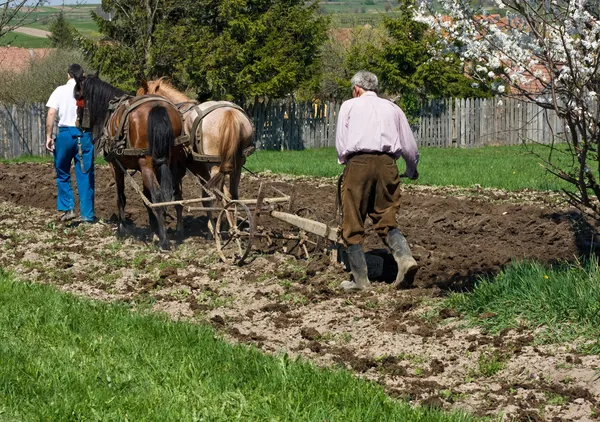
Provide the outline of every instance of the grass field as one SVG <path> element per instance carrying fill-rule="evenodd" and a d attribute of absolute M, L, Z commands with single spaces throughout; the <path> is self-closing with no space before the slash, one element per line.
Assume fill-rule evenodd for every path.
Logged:
<path fill-rule="evenodd" d="M 90 12 L 96 9 L 98 4 L 84 5 L 66 5 L 63 9 L 67 21 L 72 24 L 81 35 L 91 38 L 97 38 L 100 36 L 97 25 L 90 16 Z M 21 26 L 45 30 L 48 30 L 50 24 L 56 15 L 61 10 L 60 6 L 43 6 L 37 8 L 35 11 L 29 14 Z M 18 47 L 31 48 L 50 47 L 49 41 L 40 37 L 33 37 L 22 34 L 18 34 L 17 39 L 9 45 Z M 7 36 L 7 40 L 4 39 L 0 40 L 0 45 L 7 45 L 11 38 Z"/>
<path fill-rule="evenodd" d="M 36 37 L 20 33 L 13 32 L 9 32 L 0 38 L 0 46 L 9 46 L 25 48 L 47 48 L 51 47 L 51 43 L 48 38 Z"/>
<path fill-rule="evenodd" d="M 569 342 L 577 338 L 585 338 L 591 341 L 579 351 L 589 353 L 600 354 L 600 271 L 597 261 L 593 260 L 581 265 L 564 265 L 550 269 L 536 263 L 526 262 L 512 264 L 495 278 L 482 280 L 471 293 L 455 294 L 449 298 L 449 305 L 471 316 L 473 323 L 484 327 L 494 332 L 507 328 L 515 328 L 521 325 L 539 329 L 537 336 L 543 341 L 554 343 Z M 482 313 L 487 313 L 488 317 L 480 318 Z"/>
<path fill-rule="evenodd" d="M 540 160 L 531 153 L 530 147 L 516 146 L 507 147 L 490 147 L 471 149 L 420 148 L 419 181 L 402 180 L 406 183 L 439 186 L 473 187 L 477 185 L 487 188 L 496 188 L 514 191 L 526 189 L 558 191 L 562 188 L 571 188 L 568 184 L 549 174 L 538 164 Z M 253 172 L 263 172 L 268 171 L 279 174 L 298 175 L 317 177 L 339 177 L 344 167 L 338 164 L 334 148 L 300 151 L 268 151 L 258 150 L 248 158 L 246 168 Z M 29 157 L 25 156 L 14 160 L 0 160 L 0 162 L 50 162 L 52 157 Z M 404 162 L 399 159 L 400 172 L 404 172 Z M 542 154 L 546 149 L 536 148 L 535 152 Z M 101 159 L 98 164 L 105 164 Z"/>
<path fill-rule="evenodd" d="M 379 386 L 357 379 L 345 371 L 318 369 L 308 363 L 283 356 L 268 356 L 251 347 L 230 345 L 221 340 L 206 326 L 170 321 L 161 315 L 143 315 L 124 306 L 89 301 L 55 291 L 52 287 L 16 282 L 0 269 L 0 420 L 152 420 L 169 421 L 192 420 L 227 421 L 236 420 L 307 421 L 467 421 L 472 419 L 456 413 L 451 414 L 422 408 L 413 409 L 406 404 L 388 398 Z"/>
<path fill-rule="evenodd" d="M 507 147 L 490 147 L 466 149 L 420 148 L 419 180 L 415 183 L 404 179 L 406 183 L 414 183 L 438 186 L 453 185 L 463 187 L 472 187 L 476 185 L 483 187 L 498 188 L 515 191 L 524 189 L 541 190 L 557 190 L 570 187 L 546 172 L 538 165 L 539 159 L 523 146 L 511 146 Z M 341 174 L 343 167 L 337 164 L 335 148 L 317 150 L 295 151 L 258 151 L 249 157 L 247 166 L 250 171 L 259 172 L 268 170 L 277 173 L 323 177 L 336 177 Z M 404 171 L 404 161 L 399 160 L 400 170 Z M 546 149 L 536 148 L 536 152 L 543 154 Z"/>

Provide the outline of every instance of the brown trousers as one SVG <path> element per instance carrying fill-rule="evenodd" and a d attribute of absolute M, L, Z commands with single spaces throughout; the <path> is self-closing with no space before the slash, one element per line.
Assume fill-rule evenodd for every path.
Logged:
<path fill-rule="evenodd" d="M 363 243 L 365 218 L 369 216 L 373 222 L 373 228 L 380 237 L 384 238 L 390 230 L 397 228 L 396 215 L 400 207 L 400 179 L 397 165 L 395 160 L 387 154 L 369 153 L 354 156 L 349 160 L 344 171 L 341 189 L 342 227 L 342 238 L 347 246 Z"/>

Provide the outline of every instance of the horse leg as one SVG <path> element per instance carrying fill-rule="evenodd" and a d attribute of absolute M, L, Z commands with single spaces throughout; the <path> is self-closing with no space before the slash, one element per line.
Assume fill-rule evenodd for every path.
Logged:
<path fill-rule="evenodd" d="M 229 192 L 231 199 L 235 200 L 239 199 L 239 185 L 241 177 L 242 168 L 246 161 L 245 157 L 241 157 L 236 159 L 235 165 L 233 170 L 229 178 Z"/>
<path fill-rule="evenodd" d="M 185 174 L 185 167 L 181 162 L 177 160 L 172 160 L 172 170 L 174 177 L 174 199 L 178 201 L 182 200 L 182 181 Z M 175 205 L 177 223 L 176 224 L 176 236 L 179 241 L 182 241 L 184 236 L 183 213 L 183 205 Z"/>
<path fill-rule="evenodd" d="M 125 195 L 124 174 L 120 167 L 116 166 L 112 163 L 110 163 L 110 167 L 114 177 L 117 195 L 118 222 L 117 225 L 117 237 L 123 237 L 125 234 L 124 219 L 125 221 L 125 211 L 126 199 Z"/>
<path fill-rule="evenodd" d="M 213 219 L 212 215 L 212 211 L 207 211 L 208 223 L 208 227 L 211 232 L 213 236 L 216 229 L 216 223 Z M 228 190 L 224 191 L 224 178 L 215 188 L 224 193 L 226 198 L 232 198 Z M 213 176 L 219 172 L 220 165 L 215 165 L 210 168 L 209 175 L 209 180 Z M 219 207 L 219 205 L 224 206 L 225 203 L 218 204 L 217 200 L 213 200 L 210 205 L 213 209 Z"/>
<path fill-rule="evenodd" d="M 148 212 L 150 227 L 158 234 L 159 240 L 159 245 L 162 249 L 166 250 L 170 249 L 170 245 L 166 235 L 165 222 L 165 207 L 153 208 L 146 206 Z M 153 203 L 159 203 L 161 197 L 160 188 L 151 164 L 149 165 L 140 166 L 142 170 L 141 170 L 144 188 L 144 195 Z M 152 163 L 149 158 L 147 162 Z"/>

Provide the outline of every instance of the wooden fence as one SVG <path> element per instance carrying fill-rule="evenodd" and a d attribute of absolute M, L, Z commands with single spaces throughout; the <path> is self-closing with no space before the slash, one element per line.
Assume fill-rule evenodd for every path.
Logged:
<path fill-rule="evenodd" d="M 272 150 L 300 150 L 335 146 L 335 135 L 337 114 L 341 104 L 332 102 L 313 103 L 273 102 L 259 103 L 247 108 L 248 115 L 252 117 L 255 129 L 255 138 L 258 148 Z"/>
<path fill-rule="evenodd" d="M 560 140 L 563 135 L 562 123 L 553 110 L 543 109 L 535 104 L 514 99 L 501 98 L 497 97 L 488 99 L 450 99 L 433 101 L 423 107 L 418 127 L 415 134 L 419 146 L 454 147 L 475 147 L 489 145 L 516 145 L 524 141 L 548 144 L 549 142 Z"/>
<path fill-rule="evenodd" d="M 561 123 L 553 111 L 543 109 L 533 104 L 511 99 L 492 98 L 488 99 L 476 99 L 436 100 L 424 106 L 418 124 L 413 130 L 419 146 L 452 147 L 474 147 L 488 145 L 515 145 L 527 140 L 543 143 L 548 143 L 563 133 Z M 255 129 L 255 141 L 259 149 L 280 150 L 297 150 L 335 146 L 335 135 L 338 111 L 341 104 L 333 102 L 301 103 L 271 101 L 247 106 L 248 115 L 252 117 Z M 45 107 L 43 103 L 19 105 L 0 104 L 0 158 L 14 158 L 24 155 L 45 155 Z"/>
<path fill-rule="evenodd" d="M 45 132 L 46 112 L 44 103 L 34 103 L 21 105 L 5 104 L 0 103 L 0 158 L 15 158 L 25 155 L 33 155 L 37 156 L 46 154 L 45 143 Z"/>

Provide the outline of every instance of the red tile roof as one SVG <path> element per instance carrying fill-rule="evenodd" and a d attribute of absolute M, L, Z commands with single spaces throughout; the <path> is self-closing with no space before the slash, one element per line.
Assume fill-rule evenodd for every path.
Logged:
<path fill-rule="evenodd" d="M 30 49 L 26 48 L 10 47 L 0 47 L 0 71 L 18 72 L 24 70 L 32 60 L 36 60 L 44 57 L 54 50 L 53 48 L 34 48 Z"/>

